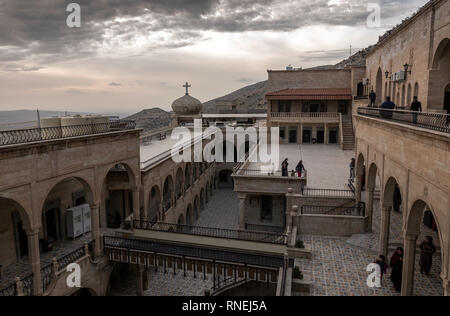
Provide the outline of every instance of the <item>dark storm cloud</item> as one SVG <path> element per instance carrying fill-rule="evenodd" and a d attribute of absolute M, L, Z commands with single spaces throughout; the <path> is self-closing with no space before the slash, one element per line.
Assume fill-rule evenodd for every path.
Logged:
<path fill-rule="evenodd" d="M 152 35 L 164 30 L 168 35 L 164 37 L 153 39 L 154 43 L 148 48 L 176 48 L 186 46 L 205 39 L 204 31 L 231 32 L 258 31 L 291 31 L 305 26 L 320 24 L 357 26 L 365 23 L 367 16 L 367 0 L 314 0 L 257 0 L 253 1 L 229 0 L 73 0 L 81 6 L 82 14 L 82 28 L 70 28 L 66 27 L 66 19 L 69 13 L 65 12 L 68 1 L 56 0 L 0 0 L 0 61 L 18 61 L 28 58 L 38 57 L 40 64 L 95 55 L 97 50 L 107 44 L 118 40 L 122 43 L 133 42 L 136 35 Z M 382 12 L 386 18 L 402 13 L 409 4 L 405 1 L 393 0 L 381 0 Z"/>

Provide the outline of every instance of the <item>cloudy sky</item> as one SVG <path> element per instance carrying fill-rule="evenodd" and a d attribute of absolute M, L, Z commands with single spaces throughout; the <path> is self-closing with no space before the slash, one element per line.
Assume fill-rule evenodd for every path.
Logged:
<path fill-rule="evenodd" d="M 78 0 L 81 10 L 81 28 L 69 28 L 66 23 L 67 16 L 66 7 L 72 1 L 52 0 L 0 0 L 0 110 L 25 109 L 39 109 L 95 112 L 100 113 L 111 112 L 130 113 L 157 106 L 168 110 L 172 101 L 184 93 L 182 86 L 186 80 L 192 84 L 191 94 L 204 102 L 249 84 L 267 79 L 266 69 L 283 69 L 290 63 L 297 68 L 336 63 L 349 56 L 350 44 L 355 50 L 374 44 L 380 35 L 425 4 L 427 0 L 156 0 Z M 367 27 L 367 6 L 369 2 L 379 4 L 381 8 L 381 27 Z"/>

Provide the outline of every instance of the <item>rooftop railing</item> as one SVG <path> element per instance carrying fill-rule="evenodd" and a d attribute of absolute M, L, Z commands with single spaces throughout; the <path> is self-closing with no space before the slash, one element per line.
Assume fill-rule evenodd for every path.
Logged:
<path fill-rule="evenodd" d="M 310 205 L 305 205 L 301 207 L 300 212 L 303 215 L 319 215 L 338 216 L 342 216 L 365 217 L 365 203 L 360 203 L 359 205 L 351 206 L 332 206 Z"/>
<path fill-rule="evenodd" d="M 448 114 L 429 113 L 417 112 L 401 110 L 393 110 L 380 108 L 366 107 L 358 108 L 358 114 L 360 115 L 378 118 L 385 120 L 393 121 L 407 125 L 414 126 L 422 128 L 446 133 L 450 133 L 450 115 Z"/>
<path fill-rule="evenodd" d="M 35 142 L 60 139 L 74 137 L 93 135 L 106 133 L 125 130 L 132 130 L 136 128 L 136 125 L 134 121 L 121 120 L 112 122 L 80 125 L 38 128 L 6 131 L 0 131 L 0 146 L 12 145 Z"/>
<path fill-rule="evenodd" d="M 183 225 L 166 223 L 135 220 L 134 222 L 134 228 L 136 229 L 152 231 L 167 232 L 183 234 L 217 238 L 222 238 L 257 242 L 273 244 L 279 244 L 284 245 L 287 243 L 286 236 L 283 231 L 278 233 L 274 232 L 247 231 L 243 230 L 236 230 L 216 228 L 204 227 Z"/>
<path fill-rule="evenodd" d="M 306 118 L 308 119 L 313 118 L 325 118 L 338 119 L 339 117 L 339 113 L 337 112 L 273 112 L 270 114 L 272 119 L 273 118 L 299 118 L 297 119 Z"/>

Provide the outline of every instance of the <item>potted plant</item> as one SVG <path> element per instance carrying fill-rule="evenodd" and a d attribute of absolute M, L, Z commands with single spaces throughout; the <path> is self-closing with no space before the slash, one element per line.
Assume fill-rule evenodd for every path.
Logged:
<path fill-rule="evenodd" d="M 302 240 L 298 240 L 297 242 L 296 240 L 295 248 L 303 249 L 305 248 L 304 243 Z"/>

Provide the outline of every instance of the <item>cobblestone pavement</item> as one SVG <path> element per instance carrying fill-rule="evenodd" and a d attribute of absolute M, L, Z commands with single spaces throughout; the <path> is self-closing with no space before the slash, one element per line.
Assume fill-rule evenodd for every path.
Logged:
<path fill-rule="evenodd" d="M 367 287 L 366 281 L 369 274 L 366 270 L 367 265 L 375 261 L 378 255 L 379 244 L 380 210 L 379 200 L 375 202 L 374 208 L 373 233 L 357 235 L 347 238 L 311 236 L 301 235 L 300 239 L 310 246 L 313 252 L 313 260 L 296 260 L 296 263 L 305 274 L 311 276 L 313 283 L 312 295 L 326 296 L 343 295 L 353 295 L 394 296 L 399 294 L 395 292 L 389 279 L 390 270 L 384 278 L 382 289 L 371 289 Z M 429 276 L 424 276 L 419 273 L 419 253 L 416 254 L 416 261 L 414 291 L 415 295 L 424 296 L 434 296 L 443 295 L 442 283 L 440 278 L 441 262 L 440 252 L 433 257 L 433 267 Z M 390 256 L 395 251 L 396 247 L 402 246 L 403 240 L 401 231 L 402 223 L 402 213 L 391 212 L 390 239 Z M 418 242 L 422 241 L 426 235 L 432 235 L 439 249 L 439 241 L 437 233 L 422 225 Z"/>
<path fill-rule="evenodd" d="M 165 275 L 162 271 L 156 272 L 152 271 L 150 275 L 150 280 L 149 289 L 144 291 L 144 296 L 205 296 L 205 290 L 210 290 L 213 286 L 212 277 L 207 275 L 206 281 L 203 276 L 194 278 L 193 273 L 188 271 L 185 278 L 182 271 L 177 271 L 177 275 L 173 275 L 173 271 L 169 272 Z M 121 279 L 120 284 L 115 286 L 111 291 L 110 296 L 136 296 L 136 289 L 137 279 L 134 272 L 130 272 Z"/>
<path fill-rule="evenodd" d="M 239 215 L 239 200 L 236 192 L 231 189 L 219 189 L 214 191 L 213 192 L 213 196 L 206 205 L 204 211 L 200 215 L 199 219 L 195 221 L 194 226 L 209 227 L 229 229 L 238 229 L 239 225 L 238 223 Z"/>

